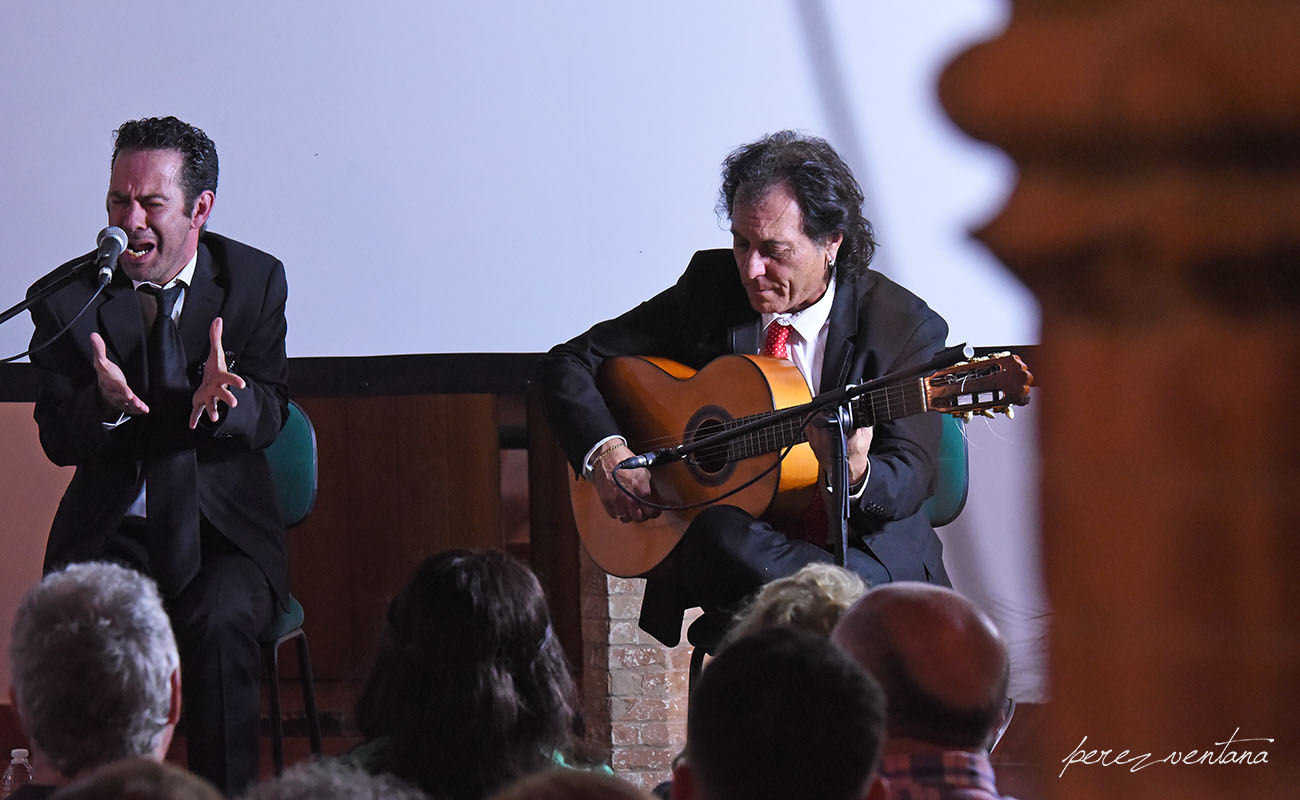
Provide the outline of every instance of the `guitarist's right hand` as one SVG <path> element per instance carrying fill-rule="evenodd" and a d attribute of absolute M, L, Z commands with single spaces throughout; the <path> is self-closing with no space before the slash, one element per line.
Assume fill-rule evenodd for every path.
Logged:
<path fill-rule="evenodd" d="M 608 451 L 599 458 L 593 466 L 591 477 L 605 510 L 611 518 L 624 522 L 641 522 L 660 516 L 660 509 L 646 505 L 630 497 L 615 484 L 612 474 L 615 467 L 624 460 L 635 455 L 626 445 L 620 445 Z M 661 502 L 653 486 L 651 474 L 648 468 L 618 471 L 618 482 L 636 497 L 656 502 Z"/>

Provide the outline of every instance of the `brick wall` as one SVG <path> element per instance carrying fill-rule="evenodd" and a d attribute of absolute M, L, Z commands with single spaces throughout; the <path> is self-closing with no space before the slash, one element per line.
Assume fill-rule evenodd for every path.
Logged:
<path fill-rule="evenodd" d="M 685 740 L 686 704 L 690 649 L 685 640 L 676 648 L 666 648 L 638 628 L 637 621 L 645 580 L 609 577 L 583 554 L 581 568 L 583 650 L 584 654 L 583 691 L 588 743 L 594 754 L 612 765 L 618 776 L 648 790 L 669 777 L 673 757 L 681 750 Z M 687 616 L 685 626 L 699 614 L 698 610 Z"/>

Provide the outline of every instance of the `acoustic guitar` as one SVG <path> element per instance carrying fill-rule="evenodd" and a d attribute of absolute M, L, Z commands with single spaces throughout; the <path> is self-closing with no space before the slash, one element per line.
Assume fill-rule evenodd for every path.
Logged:
<path fill-rule="evenodd" d="M 757 426 L 722 444 L 710 444 L 679 460 L 654 466 L 654 486 L 664 505 L 682 507 L 641 523 L 623 523 L 608 516 L 593 485 L 580 477 L 572 481 L 570 499 L 580 537 L 591 558 L 609 574 L 626 577 L 644 574 L 667 556 L 691 522 L 710 502 L 731 491 L 724 502 L 779 524 L 802 515 L 816 489 L 818 463 L 803 433 L 809 414 L 784 412 L 809 405 L 812 399 L 801 373 L 789 361 L 756 355 L 725 355 L 697 371 L 662 357 L 622 356 L 604 361 L 596 383 L 633 451 L 640 453 L 679 444 L 689 445 L 741 425 Z M 1011 412 L 1011 406 L 1027 404 L 1032 375 L 1017 355 L 1006 353 L 959 363 L 924 375 L 913 375 L 872 388 L 851 401 L 853 426 L 862 427 L 931 411 L 963 416 Z"/>

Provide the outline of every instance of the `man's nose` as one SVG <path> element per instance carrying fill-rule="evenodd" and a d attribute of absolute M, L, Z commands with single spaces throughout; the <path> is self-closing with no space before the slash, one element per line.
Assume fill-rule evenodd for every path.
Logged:
<path fill-rule="evenodd" d="M 766 270 L 766 261 L 761 253 L 756 249 L 751 249 L 744 254 L 741 269 L 743 275 L 748 279 L 752 280 L 756 279 L 764 274 Z"/>
<path fill-rule="evenodd" d="M 142 205 L 136 202 L 133 202 L 120 207 L 121 218 L 117 220 L 110 220 L 115 222 L 126 230 L 140 230 L 146 228 L 147 216 Z"/>

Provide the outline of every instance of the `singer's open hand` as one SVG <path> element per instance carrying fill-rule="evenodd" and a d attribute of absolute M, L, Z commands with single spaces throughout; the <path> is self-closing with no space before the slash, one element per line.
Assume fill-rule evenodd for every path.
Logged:
<path fill-rule="evenodd" d="M 610 517 L 625 522 L 640 522 L 657 517 L 661 514 L 660 509 L 645 505 L 624 493 L 614 482 L 612 472 L 618 463 L 635 455 L 626 445 L 611 450 L 594 465 L 592 479 L 604 507 Z M 643 498 L 656 502 L 661 502 L 653 487 L 650 470 L 646 468 L 618 471 L 618 481 L 637 498 Z"/>
<path fill-rule="evenodd" d="M 240 389 L 246 388 L 246 382 L 239 376 L 227 370 L 227 364 L 222 343 L 222 317 L 215 317 L 210 327 L 210 352 L 203 371 L 203 380 L 193 397 L 189 427 L 194 430 L 205 410 L 211 422 L 219 422 L 220 412 L 219 404 L 223 402 L 232 408 L 237 406 L 237 398 L 230 389 L 231 385 Z"/>
<path fill-rule="evenodd" d="M 149 409 L 142 399 L 131 390 L 120 367 L 108 358 L 104 341 L 97 332 L 91 332 L 90 339 L 94 355 L 94 364 L 100 396 L 104 406 L 112 411 L 132 416 L 147 414 Z"/>

